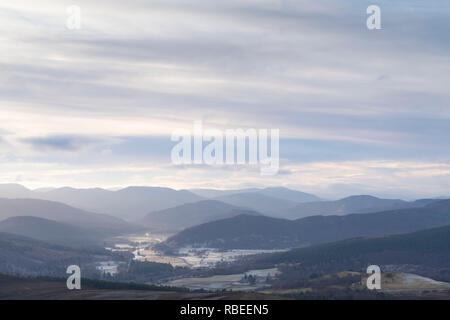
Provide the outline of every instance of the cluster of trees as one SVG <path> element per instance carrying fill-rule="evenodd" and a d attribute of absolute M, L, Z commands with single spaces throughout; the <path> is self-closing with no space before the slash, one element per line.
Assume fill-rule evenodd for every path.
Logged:
<path fill-rule="evenodd" d="M 257 276 L 249 274 L 249 275 L 246 274 L 242 277 L 241 282 L 246 283 L 250 284 L 248 285 L 252 285 L 256 284 L 257 280 Z"/>
<path fill-rule="evenodd" d="M 126 264 L 121 265 L 119 269 L 120 272 L 114 278 L 114 280 L 123 281 L 150 282 L 156 283 L 164 279 L 171 278 L 188 275 L 191 272 L 189 268 L 179 267 L 174 267 L 170 264 L 166 263 L 161 263 L 145 261 L 130 260 L 130 262 Z"/>

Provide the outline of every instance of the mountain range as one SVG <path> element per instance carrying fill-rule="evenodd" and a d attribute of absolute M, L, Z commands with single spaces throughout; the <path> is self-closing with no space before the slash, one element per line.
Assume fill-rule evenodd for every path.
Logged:
<path fill-rule="evenodd" d="M 354 195 L 339 200 L 302 203 L 289 208 L 281 213 L 279 217 L 290 219 L 296 219 L 309 216 L 320 215 L 344 215 L 354 213 L 369 213 L 390 210 L 420 207 L 437 200 L 429 199 L 418 200 L 412 202 L 396 199 L 383 199 L 368 195 Z"/>
<path fill-rule="evenodd" d="M 206 200 L 215 200 L 234 206 L 229 209 L 244 208 L 277 218 L 296 219 L 303 217 L 315 215 L 342 215 L 352 213 L 365 213 L 404 208 L 419 207 L 433 200 L 426 200 L 410 202 L 401 200 L 383 199 L 370 196 L 353 196 L 333 201 L 324 201 L 314 195 L 282 187 L 275 187 L 260 189 L 216 190 L 210 189 L 175 190 L 170 188 L 150 187 L 129 187 L 115 191 L 98 188 L 84 189 L 77 189 L 68 187 L 58 188 L 44 188 L 31 190 L 17 184 L 2 184 L 0 188 L 0 198 L 17 199 L 35 199 L 59 202 L 86 211 L 111 215 L 129 221 L 140 221 L 145 218 L 147 222 L 149 213 L 160 212 L 164 210 L 179 207 L 185 204 L 194 203 Z M 212 210 L 216 210 L 213 205 Z"/>
<path fill-rule="evenodd" d="M 144 225 L 151 229 L 162 231 L 177 231 L 200 224 L 211 221 L 221 219 L 234 217 L 234 216 L 245 213 L 251 214 L 251 211 L 247 210 L 216 200 L 204 200 L 198 202 L 185 204 L 176 207 L 149 213 L 144 218 L 139 221 L 139 224 Z"/>
<path fill-rule="evenodd" d="M 154 212 L 204 200 L 218 200 L 233 205 L 276 215 L 279 212 L 285 210 L 303 202 L 320 201 L 316 196 L 306 193 L 281 187 L 275 187 L 260 189 L 218 190 L 210 189 L 176 190 L 168 188 L 152 187 L 129 187 L 113 191 L 99 188 L 79 189 L 69 187 L 55 188 L 44 188 L 33 190 L 28 189 L 18 184 L 1 184 L 0 189 L 0 198 L 19 199 L 35 199 L 55 201 L 88 211 L 107 214 L 131 221 L 140 220 L 150 212 Z"/>
<path fill-rule="evenodd" d="M 44 200 L 30 199 L 0 199 L 0 221 L 8 218 L 20 216 L 29 216 L 41 218 L 75 226 L 81 228 L 94 230 L 98 233 L 110 234 L 111 235 L 115 234 L 135 232 L 142 228 L 125 221 L 119 218 L 103 214 L 94 213 L 75 208 L 58 202 Z"/>
<path fill-rule="evenodd" d="M 41 218 L 29 216 L 19 216 L 17 217 L 13 217 L 0 221 L 0 232 L 8 233 L 35 239 L 49 243 L 71 247 L 86 247 L 98 245 L 102 239 L 104 234 L 91 229 L 86 229 L 72 225 Z"/>
<path fill-rule="evenodd" d="M 248 193 L 253 194 L 255 193 L 268 196 L 273 198 L 291 201 L 297 203 L 309 202 L 320 201 L 321 199 L 314 195 L 307 193 L 282 187 L 269 187 L 265 188 L 253 188 L 243 189 L 227 190 L 205 189 L 191 189 L 190 191 L 202 197 L 211 199 L 221 197 L 244 193 Z"/>
<path fill-rule="evenodd" d="M 345 270 L 361 270 L 376 261 L 377 265 L 389 265 L 424 266 L 435 267 L 446 270 L 446 276 L 450 278 L 450 226 L 434 228 L 404 234 L 369 238 L 356 238 L 304 248 L 293 249 L 286 252 L 275 253 L 258 257 L 254 260 L 272 265 L 301 263 L 302 268 L 313 268 L 328 272 L 335 272 Z"/>
<path fill-rule="evenodd" d="M 44 274 L 54 274 L 52 273 L 64 274 L 66 269 L 69 265 L 92 261 L 93 257 L 91 253 L 78 249 L 51 244 L 34 239 L 14 234 L 0 232 L 0 273 L 7 274 L 37 275 Z"/>
<path fill-rule="evenodd" d="M 240 193 L 221 196 L 213 199 L 220 201 L 230 204 L 235 206 L 242 207 L 260 212 L 268 215 L 275 216 L 279 216 L 283 212 L 288 209 L 293 207 L 299 203 L 288 200 L 273 197 L 259 193 L 253 192 L 255 193 Z"/>
<path fill-rule="evenodd" d="M 420 207 L 439 200 L 431 199 L 426 199 L 409 202 L 401 200 L 382 199 L 370 196 L 353 196 L 335 201 L 324 201 L 301 203 L 296 203 L 292 201 L 270 196 L 257 192 L 241 192 L 228 194 L 206 200 L 185 204 L 171 208 L 148 213 L 143 219 L 136 220 L 138 223 L 153 229 L 176 231 L 202 223 L 234 216 L 240 210 L 244 210 L 257 212 L 261 215 L 265 215 L 275 218 L 281 218 L 293 220 L 298 218 L 316 215 L 344 215 L 352 213 L 369 213 L 397 209 Z M 217 195 L 216 191 L 212 194 Z"/>
<path fill-rule="evenodd" d="M 168 188 L 150 187 L 129 187 L 115 191 L 98 188 L 84 189 L 78 189 L 67 187 L 51 189 L 41 189 L 34 191 L 28 189 L 20 185 L 10 184 L 0 185 L 0 198 L 29 199 L 35 199 L 55 201 L 88 211 L 107 214 L 131 221 L 141 218 L 151 211 L 155 211 L 177 206 L 186 203 L 203 200 L 203 198 L 187 190 L 176 190 Z"/>
<path fill-rule="evenodd" d="M 293 220 L 282 219 L 264 216 L 250 215 L 241 215 L 230 218 L 210 222 L 184 230 L 168 239 L 164 244 L 167 248 L 175 248 L 185 246 L 197 246 L 227 249 L 274 249 L 298 247 L 336 241 L 361 236 L 377 236 L 413 232 L 418 230 L 442 226 L 450 225 L 450 200 L 436 201 L 421 207 L 362 214 L 352 214 L 340 216 L 314 216 Z"/>

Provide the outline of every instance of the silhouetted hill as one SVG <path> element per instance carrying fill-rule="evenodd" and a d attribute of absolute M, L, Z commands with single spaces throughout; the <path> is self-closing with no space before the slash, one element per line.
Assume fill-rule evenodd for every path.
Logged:
<path fill-rule="evenodd" d="M 77 249 L 50 244 L 34 239 L 12 234 L 0 232 L 0 273 L 9 274 L 22 274 L 29 275 L 52 274 L 64 274 L 67 266 L 92 261 L 92 257 L 90 253 Z"/>
<path fill-rule="evenodd" d="M 113 234 L 128 232 L 132 232 L 140 229 L 140 228 L 113 216 L 88 212 L 60 203 L 51 201 L 32 199 L 0 199 L 0 221 L 11 217 L 20 216 L 30 216 L 37 217 L 73 225 L 86 229 L 93 229 L 97 232 L 101 232 Z"/>
<path fill-rule="evenodd" d="M 128 220 L 135 220 L 141 218 L 150 211 L 160 210 L 180 205 L 186 203 L 200 201 L 202 198 L 188 191 L 183 190 L 179 191 L 167 188 L 151 187 L 129 187 L 116 191 L 112 191 L 101 189 L 83 189 L 63 188 L 57 189 L 44 193 L 40 193 L 40 197 L 65 203 L 77 207 L 94 212 L 105 213 Z"/>
<path fill-rule="evenodd" d="M 268 249 L 298 247 L 336 241 L 361 236 L 373 236 L 406 233 L 424 229 L 448 225 L 450 224 L 450 199 L 432 203 L 424 207 L 388 211 L 364 214 L 354 214 L 342 216 L 312 216 L 293 221 L 282 219 L 276 219 L 263 216 L 251 216 L 243 215 L 232 218 L 210 222 L 187 229 L 168 239 L 165 244 L 171 247 L 179 247 L 189 245 L 233 249 Z"/>
<path fill-rule="evenodd" d="M 42 189 L 35 191 L 30 190 L 20 185 L 10 184 L 5 185 L 0 185 L 0 198 L 21 199 L 25 198 L 55 201 L 88 211 L 116 216 L 128 220 L 135 220 L 141 218 L 150 211 L 160 210 L 191 202 L 196 202 L 204 199 L 186 190 L 174 190 L 169 188 L 149 187 L 130 187 L 115 191 L 107 190 L 99 188 L 79 189 L 67 187 L 52 189 L 53 188 Z"/>
<path fill-rule="evenodd" d="M 312 194 L 307 193 L 282 187 L 269 187 L 258 191 L 262 194 L 272 197 L 291 201 L 299 203 L 319 201 L 322 199 Z"/>
<path fill-rule="evenodd" d="M 284 211 L 296 205 L 296 203 L 292 201 L 280 199 L 265 195 L 261 193 L 239 193 L 218 197 L 214 199 L 236 206 L 242 207 L 257 211 L 267 215 L 277 216 L 279 212 Z"/>
<path fill-rule="evenodd" d="M 34 192 L 30 190 L 19 184 L 0 184 L 0 198 L 33 198 L 34 196 Z"/>
<path fill-rule="evenodd" d="M 407 264 L 423 266 L 423 265 L 444 268 L 450 268 L 450 225 L 445 227 L 433 228 L 412 233 L 373 238 L 357 238 L 331 243 L 304 248 L 294 249 L 287 252 L 278 253 L 267 255 L 257 260 L 274 264 L 287 263 L 300 263 L 304 267 L 308 267 L 337 268 L 344 271 L 350 267 L 356 268 L 366 266 L 369 264 L 386 265 L 396 265 Z"/>
<path fill-rule="evenodd" d="M 89 230 L 63 223 L 37 217 L 23 216 L 13 217 L 0 221 L 0 232 L 14 234 L 50 243 L 74 247 L 82 246 L 97 245 L 101 240 L 103 235 L 92 230 Z"/>
<path fill-rule="evenodd" d="M 220 201 L 212 200 L 206 200 L 182 205 L 176 207 L 150 213 L 143 219 L 138 222 L 153 229 L 164 230 L 168 231 L 185 229 L 192 226 L 211 221 L 232 217 L 236 215 L 235 210 L 239 210 L 240 208 Z"/>
<path fill-rule="evenodd" d="M 326 201 L 302 203 L 288 209 L 280 213 L 280 217 L 291 219 L 296 219 L 309 216 L 320 215 L 343 215 L 355 213 L 367 213 L 399 209 L 418 207 L 425 205 L 430 202 L 425 201 L 407 202 L 407 201 L 392 199 L 382 199 L 367 195 L 359 195 L 357 196 L 352 196 L 334 201 Z"/>
<path fill-rule="evenodd" d="M 270 248 L 288 248 L 296 245 L 294 230 L 292 221 L 288 220 L 262 216 L 241 214 L 232 218 L 215 221 L 207 223 L 187 229 L 168 239 L 165 243 L 168 247 L 197 246 L 230 249 L 253 248 L 257 249 Z"/>
<path fill-rule="evenodd" d="M 283 187 L 269 187 L 264 189 L 252 188 L 244 189 L 226 190 L 204 189 L 195 189 L 189 190 L 194 193 L 206 198 L 214 198 L 232 195 L 234 194 L 251 193 L 257 193 L 271 197 L 291 201 L 297 203 L 319 201 L 321 199 L 314 195 L 295 190 L 290 189 Z"/>

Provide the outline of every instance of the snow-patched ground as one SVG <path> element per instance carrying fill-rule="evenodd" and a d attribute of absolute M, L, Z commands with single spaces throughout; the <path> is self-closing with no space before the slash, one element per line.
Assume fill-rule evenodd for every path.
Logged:
<path fill-rule="evenodd" d="M 450 290 L 450 283 L 442 282 L 438 281 L 425 277 L 414 274 L 408 273 L 394 273 L 392 278 L 384 277 L 384 279 L 382 275 L 382 290 L 394 292 L 406 291 L 429 290 L 427 291 L 436 290 Z"/>
<path fill-rule="evenodd" d="M 224 289 L 236 291 L 251 291 L 263 288 L 267 286 L 266 282 L 267 276 L 272 277 L 279 274 L 278 268 L 269 269 L 251 270 L 247 272 L 243 273 L 227 275 L 219 275 L 208 277 L 185 278 L 174 280 L 164 283 L 164 285 L 182 287 L 193 289 L 200 289 L 216 291 Z M 256 282 L 252 284 L 246 282 L 242 280 L 245 275 L 251 275 L 256 277 Z"/>

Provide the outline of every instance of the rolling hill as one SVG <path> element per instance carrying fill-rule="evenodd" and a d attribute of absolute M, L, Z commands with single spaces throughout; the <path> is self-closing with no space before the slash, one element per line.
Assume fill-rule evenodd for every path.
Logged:
<path fill-rule="evenodd" d="M 436 267 L 450 269 L 450 226 L 428 229 L 411 233 L 372 238 L 356 238 L 325 244 L 304 248 L 294 249 L 289 251 L 267 255 L 256 260 L 267 262 L 272 264 L 289 263 L 301 263 L 303 267 L 322 266 L 328 266 L 332 268 L 344 268 L 355 267 L 355 263 L 361 267 L 374 263 L 380 265 L 396 265 L 405 264 Z"/>
<path fill-rule="evenodd" d="M 321 199 L 314 195 L 295 190 L 290 189 L 283 187 L 270 187 L 262 189 L 252 188 L 245 189 L 227 190 L 205 189 L 195 189 L 189 190 L 192 192 L 200 196 L 207 198 L 214 198 L 226 196 L 243 193 L 256 193 L 279 199 L 291 201 L 297 203 L 307 202 L 320 201 Z"/>
<path fill-rule="evenodd" d="M 101 241 L 103 235 L 92 230 L 89 230 L 63 223 L 36 217 L 22 216 L 8 218 L 0 222 L 0 232 L 14 234 L 50 243 L 72 247 L 77 247 L 82 246 L 84 247 L 96 245 Z"/>
<path fill-rule="evenodd" d="M 22 216 L 29 216 L 42 218 L 68 224 L 86 229 L 93 229 L 97 232 L 102 232 L 106 234 L 117 234 L 136 231 L 141 228 L 112 216 L 101 214 L 93 213 L 82 210 L 60 203 L 51 201 L 32 199 L 0 199 L 0 221 L 11 217 Z"/>
<path fill-rule="evenodd" d="M 98 188 L 86 189 L 78 189 L 66 187 L 53 189 L 41 189 L 37 191 L 30 190 L 20 185 L 9 184 L 7 185 L 0 185 L 0 198 L 19 199 L 23 198 L 55 201 L 88 211 L 112 215 L 130 221 L 141 218 L 150 211 L 160 210 L 180 205 L 186 203 L 203 200 L 203 198 L 186 190 L 176 190 L 168 188 L 150 187 L 130 187 L 115 191 Z"/>
<path fill-rule="evenodd" d="M 137 283 L 105 281 L 82 278 L 82 290 L 67 290 L 66 281 L 65 277 L 56 278 L 42 277 L 35 278 L 29 277 L 22 277 L 0 274 L 0 300 L 189 300 L 271 300 L 280 299 L 280 297 L 266 294 L 250 292 L 190 292 L 182 288 L 166 287 L 159 285 L 153 285 Z M 171 318 L 176 317 L 179 312 L 174 308 L 168 315 L 167 318 Z M 111 314 L 117 315 L 117 309 L 113 308 L 108 308 Z M 102 316 L 105 317 L 105 311 L 102 309 Z"/>
<path fill-rule="evenodd" d="M 159 211 L 151 212 L 138 222 L 153 229 L 168 231 L 178 231 L 196 225 L 215 220 L 233 217 L 243 212 L 240 208 L 220 201 L 212 200 L 204 200 L 199 202 L 191 203 Z"/>
<path fill-rule="evenodd" d="M 421 207 L 363 214 L 353 214 L 342 216 L 315 216 L 294 220 L 279 219 L 262 216 L 254 216 L 242 215 L 227 219 L 210 222 L 184 230 L 165 241 L 166 246 L 174 248 L 190 245 L 230 249 L 274 249 L 298 247 L 337 241 L 354 237 L 367 236 L 377 236 L 412 232 L 424 229 L 443 226 L 450 224 L 450 200 L 444 200 Z"/>
<path fill-rule="evenodd" d="M 9 274 L 35 275 L 48 274 L 59 274 L 64 276 L 67 266 L 74 264 L 78 264 L 86 262 L 90 262 L 94 259 L 91 254 L 78 249 L 65 247 L 46 243 L 38 240 L 12 234 L 0 232 L 0 273 Z"/>
<path fill-rule="evenodd" d="M 28 189 L 21 185 L 17 184 L 0 184 L 0 198 L 32 198 L 36 195 L 33 191 Z"/>
<path fill-rule="evenodd" d="M 290 219 L 296 219 L 309 216 L 320 215 L 342 215 L 356 213 L 367 213 L 399 209 L 418 207 L 425 205 L 427 201 L 419 201 L 411 202 L 395 199 L 382 199 L 367 195 L 357 195 L 348 197 L 334 201 L 326 201 L 302 203 L 289 208 L 280 214 L 279 217 Z M 429 200 L 431 203 L 433 200 Z"/>
<path fill-rule="evenodd" d="M 178 191 L 168 188 L 148 187 L 129 187 L 116 191 L 112 191 L 101 189 L 84 189 L 62 188 L 49 191 L 50 192 L 40 193 L 40 197 L 46 199 L 55 200 L 90 211 L 109 214 L 129 221 L 141 218 L 150 211 L 160 210 L 180 205 L 186 203 L 199 201 L 203 198 L 184 190 Z"/>
<path fill-rule="evenodd" d="M 259 193 L 239 193 L 218 197 L 214 199 L 236 206 L 242 207 L 257 211 L 267 215 L 277 216 L 279 212 L 282 212 L 296 205 L 296 203 L 292 201 L 276 198 Z"/>
<path fill-rule="evenodd" d="M 282 187 L 268 187 L 259 191 L 259 193 L 272 197 L 282 199 L 299 203 L 321 201 L 321 199 L 315 195 L 303 192 Z"/>

